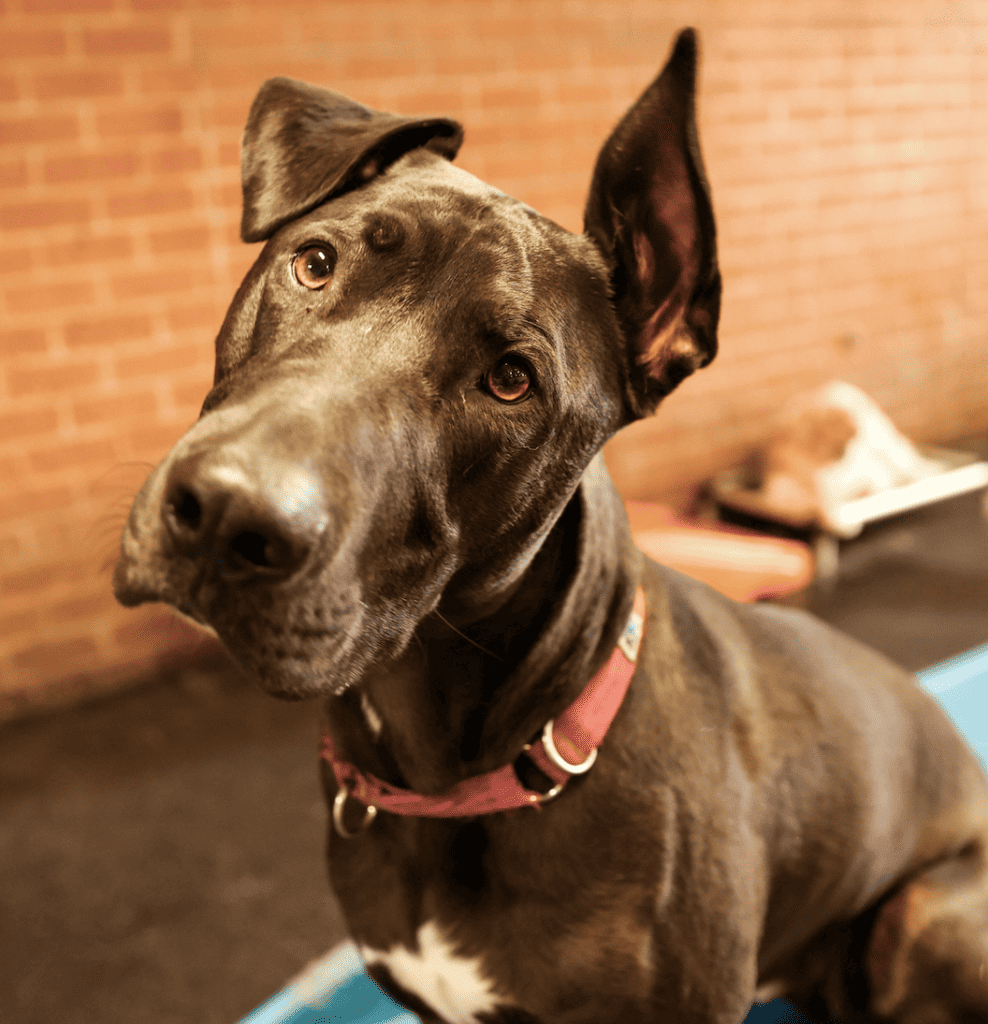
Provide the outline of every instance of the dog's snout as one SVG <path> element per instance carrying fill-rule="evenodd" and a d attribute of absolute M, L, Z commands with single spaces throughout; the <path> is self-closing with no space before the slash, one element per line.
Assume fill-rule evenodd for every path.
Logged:
<path fill-rule="evenodd" d="M 255 577 L 284 578 L 296 572 L 323 537 L 329 518 L 316 475 L 299 466 L 265 459 L 251 463 L 213 452 L 190 454 L 176 461 L 169 472 L 162 510 L 164 524 L 177 554 L 202 562 L 208 562 L 223 576 L 241 578 Z"/>

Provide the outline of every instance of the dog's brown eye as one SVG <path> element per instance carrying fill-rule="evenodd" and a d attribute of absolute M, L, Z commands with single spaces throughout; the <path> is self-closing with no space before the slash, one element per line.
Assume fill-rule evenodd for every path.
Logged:
<path fill-rule="evenodd" d="M 332 279 L 335 262 L 335 255 L 329 248 L 313 246 L 306 249 L 295 256 L 292 264 L 294 276 L 299 283 L 310 290 L 320 290 Z"/>
<path fill-rule="evenodd" d="M 515 402 L 521 399 L 529 392 L 531 385 L 531 373 L 529 367 L 522 361 L 515 357 L 502 359 L 492 370 L 488 371 L 485 380 L 486 387 L 494 397 L 504 402 Z"/>

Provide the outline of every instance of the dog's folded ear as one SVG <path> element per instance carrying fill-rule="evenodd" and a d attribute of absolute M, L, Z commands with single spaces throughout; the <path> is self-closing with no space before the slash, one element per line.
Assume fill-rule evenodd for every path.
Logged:
<path fill-rule="evenodd" d="M 458 122 L 443 118 L 413 118 L 375 111 L 334 92 L 281 76 L 264 82 L 252 106 L 242 141 L 243 214 L 240 234 L 245 242 L 264 241 L 280 227 L 333 196 L 365 182 L 408 151 L 423 146 L 451 160 L 457 153 L 464 134 Z"/>
<path fill-rule="evenodd" d="M 637 417 L 650 412 L 682 379 L 714 358 L 722 282 L 717 265 L 714 217 L 697 138 L 694 101 L 697 60 L 697 38 L 692 28 L 680 32 L 665 68 L 613 131 L 598 157 L 585 215 L 585 231 L 610 263 L 613 300 L 627 342 L 630 408 Z"/>

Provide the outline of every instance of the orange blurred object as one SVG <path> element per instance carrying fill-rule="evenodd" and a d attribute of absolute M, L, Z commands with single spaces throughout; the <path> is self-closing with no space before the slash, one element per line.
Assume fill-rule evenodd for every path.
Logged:
<path fill-rule="evenodd" d="M 625 502 L 634 539 L 640 548 L 655 561 L 706 583 L 732 599 L 747 602 L 790 594 L 809 584 L 814 576 L 814 558 L 808 546 L 799 542 L 769 537 L 727 526 L 712 526 L 678 518 L 668 506 L 643 502 Z"/>

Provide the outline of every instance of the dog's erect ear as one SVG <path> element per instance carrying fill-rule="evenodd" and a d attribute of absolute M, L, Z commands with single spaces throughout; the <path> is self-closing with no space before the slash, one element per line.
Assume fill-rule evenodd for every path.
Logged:
<path fill-rule="evenodd" d="M 263 241 L 286 223 L 333 196 L 363 183 L 408 151 L 423 146 L 451 160 L 456 155 L 464 134 L 458 122 L 442 118 L 413 118 L 375 111 L 333 92 L 282 76 L 264 82 L 252 106 L 242 141 L 242 178 L 244 202 L 241 235 L 245 242 Z"/>
<path fill-rule="evenodd" d="M 680 32 L 664 70 L 616 127 L 598 156 L 585 215 L 585 230 L 610 263 L 614 303 L 627 343 L 630 388 L 627 401 L 637 417 L 653 411 L 660 400 L 696 369 L 709 363 L 716 353 L 721 284 L 716 255 L 714 216 L 697 138 L 694 103 L 697 56 L 696 34 L 691 28 Z"/>

